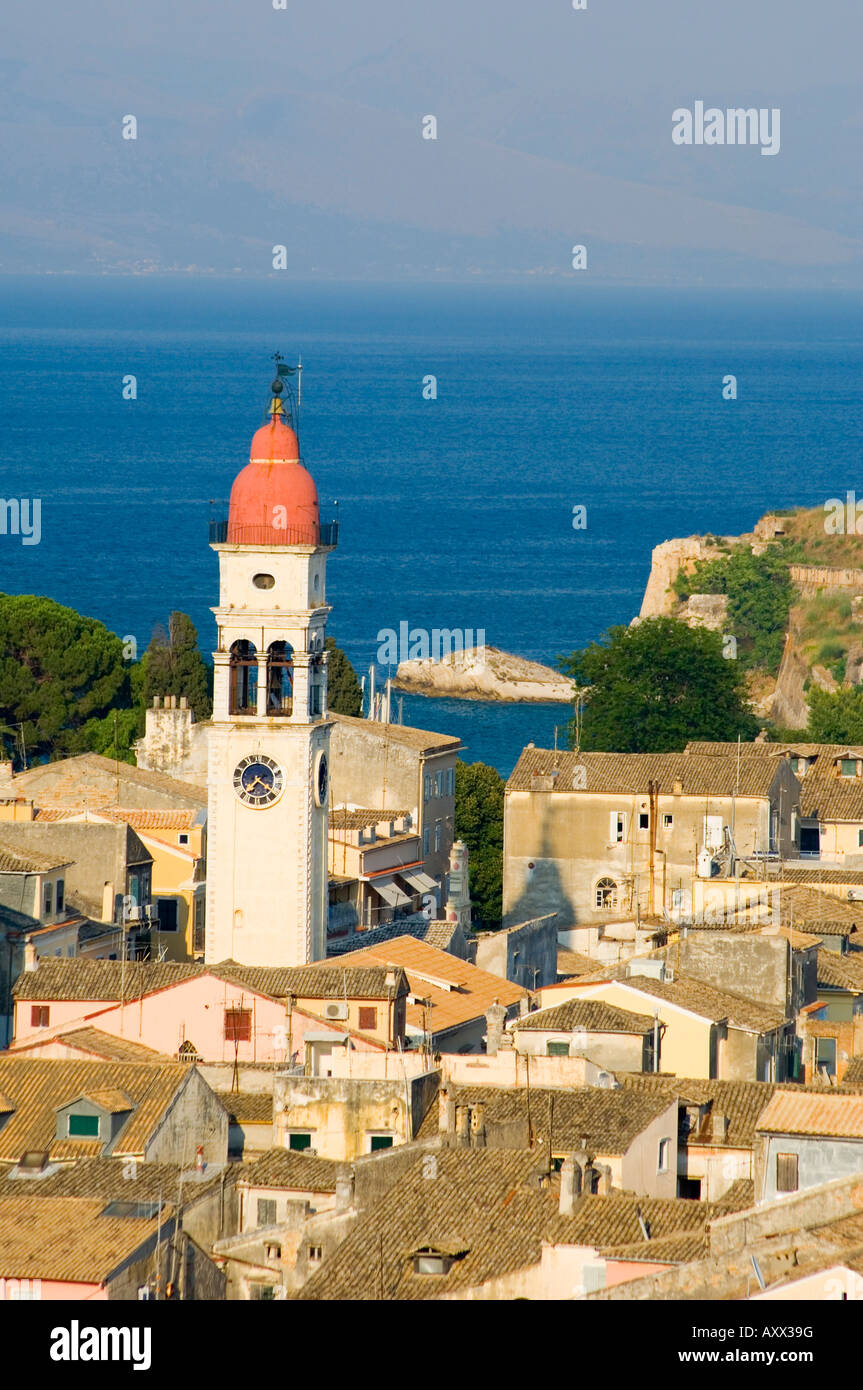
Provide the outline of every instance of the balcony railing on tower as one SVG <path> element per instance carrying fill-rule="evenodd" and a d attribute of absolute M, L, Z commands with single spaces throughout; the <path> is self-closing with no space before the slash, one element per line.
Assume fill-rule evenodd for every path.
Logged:
<path fill-rule="evenodd" d="M 273 529 L 269 526 L 244 526 L 240 537 L 235 537 L 233 543 L 256 545 L 273 545 Z M 338 544 L 339 522 L 334 520 L 327 522 L 322 522 L 319 529 L 320 539 L 319 543 L 322 547 L 335 548 Z M 226 544 L 228 537 L 228 518 L 209 520 L 209 544 Z M 309 543 L 308 532 L 300 528 L 279 529 L 279 544 L 288 545 L 304 545 Z"/>

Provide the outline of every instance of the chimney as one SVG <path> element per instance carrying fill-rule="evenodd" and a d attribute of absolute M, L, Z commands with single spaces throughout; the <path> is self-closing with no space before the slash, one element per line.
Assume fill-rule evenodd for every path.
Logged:
<path fill-rule="evenodd" d="M 722 1113 L 712 1113 L 712 1138 L 714 1142 L 723 1142 L 727 1140 L 729 1124 L 728 1116 Z"/>
<path fill-rule="evenodd" d="M 479 1102 L 472 1108 L 470 1118 L 470 1130 L 471 1148 L 486 1148 L 486 1134 L 484 1112 L 485 1108 L 484 1103 Z"/>
<path fill-rule="evenodd" d="M 341 1172 L 336 1176 L 335 1209 L 340 1212 L 346 1211 L 353 1206 L 355 1193 L 355 1171 L 351 1168 Z"/>
<path fill-rule="evenodd" d="M 36 971 L 38 962 L 36 947 L 31 938 L 27 938 L 25 942 L 24 951 L 24 972 L 32 972 Z"/>
<path fill-rule="evenodd" d="M 530 1002 L 527 995 L 523 995 L 518 1002 L 519 1017 L 522 1018 L 526 1016 L 530 1011 Z"/>
<path fill-rule="evenodd" d="M 608 1165 L 603 1165 L 598 1168 L 599 1174 L 599 1178 L 597 1190 L 598 1195 L 607 1196 L 612 1192 L 613 1186 L 612 1170 Z"/>
<path fill-rule="evenodd" d="M 487 1056 L 496 1056 L 501 1046 L 506 1016 L 506 1008 L 496 999 L 490 1006 L 485 1015 L 487 1028 L 486 1050 Z"/>
<path fill-rule="evenodd" d="M 202 1145 L 198 1145 L 196 1148 L 195 1168 L 197 1173 L 203 1173 L 205 1165 L 204 1162 L 204 1151 Z"/>
<path fill-rule="evenodd" d="M 571 1216 L 576 1201 L 581 1194 L 582 1186 L 582 1171 L 575 1154 L 570 1153 L 565 1159 L 560 1171 L 559 1214 L 563 1216 Z"/>
<path fill-rule="evenodd" d="M 469 1147 L 470 1143 L 470 1135 L 469 1131 L 470 1119 L 470 1108 L 467 1106 L 456 1106 L 455 1115 L 455 1123 L 456 1147 Z"/>
<path fill-rule="evenodd" d="M 13 765 L 11 761 L 0 761 L 0 796 L 8 795 L 13 793 Z"/>
<path fill-rule="evenodd" d="M 183 710 L 188 709 L 188 696 L 180 696 L 179 704 L 179 708 Z"/>
<path fill-rule="evenodd" d="M 439 1133 L 455 1134 L 455 1102 L 445 1085 L 440 1087 L 439 1094 Z"/>
<path fill-rule="evenodd" d="M 153 709 L 158 710 L 161 706 L 161 696 L 157 695 L 154 695 L 153 700 Z"/>
<path fill-rule="evenodd" d="M 115 913 L 115 899 L 114 886 L 113 882 L 105 882 L 103 888 L 101 922 L 113 922 Z"/>

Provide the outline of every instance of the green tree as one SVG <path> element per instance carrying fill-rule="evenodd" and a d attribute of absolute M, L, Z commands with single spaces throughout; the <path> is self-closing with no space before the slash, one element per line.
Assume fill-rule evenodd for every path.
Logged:
<path fill-rule="evenodd" d="M 813 687 L 809 693 L 809 723 L 807 735 L 811 741 L 838 744 L 855 744 L 863 742 L 863 687 L 846 687 L 832 693 Z"/>
<path fill-rule="evenodd" d="M 724 555 L 708 561 L 698 561 L 692 574 L 679 573 L 674 584 L 675 591 L 683 599 L 694 593 L 726 594 L 728 598 L 728 630 L 737 640 L 738 658 L 743 668 L 761 667 L 775 675 L 781 660 L 793 591 L 789 569 L 789 556 L 781 546 L 771 547 L 758 556 L 746 545 L 739 545 Z"/>
<path fill-rule="evenodd" d="M 114 705 L 128 703 L 128 672 L 123 663 L 123 646 L 120 638 L 95 619 L 88 618 L 47 598 L 29 595 L 11 596 L 0 593 L 0 721 L 5 728 L 21 724 L 28 761 L 70 755 L 88 747 L 83 731 L 89 720 L 102 718 Z M 7 749 L 13 747 L 13 735 L 3 734 Z"/>
<path fill-rule="evenodd" d="M 329 636 L 324 644 L 328 655 L 327 681 L 328 697 L 328 708 L 336 713 L 357 717 L 362 716 L 362 694 L 360 682 L 352 665 L 346 655 L 336 644 L 335 639 Z"/>
<path fill-rule="evenodd" d="M 632 627 L 612 626 L 599 641 L 558 660 L 562 670 L 579 686 L 587 688 L 578 746 L 586 750 L 629 752 L 681 751 L 689 739 L 727 740 L 753 737 L 758 726 L 746 703 L 743 671 L 735 660 L 723 658 L 720 634 L 663 617 L 645 620 Z M 570 723 L 570 742 L 575 746 L 575 719 Z"/>
<path fill-rule="evenodd" d="M 190 618 L 182 612 L 171 612 L 168 631 L 160 624 L 156 625 L 149 645 L 143 659 L 142 699 L 145 708 L 151 704 L 154 696 L 171 695 L 186 696 L 197 720 L 207 720 L 212 712 L 211 673 L 199 650 L 197 632 Z"/>
<path fill-rule="evenodd" d="M 495 768 L 481 762 L 468 764 L 458 760 L 456 767 L 455 800 L 455 836 L 467 845 L 469 852 L 469 882 L 474 918 L 486 926 L 496 927 L 500 925 L 502 914 L 503 822 L 505 783 Z"/>
<path fill-rule="evenodd" d="M 81 732 L 88 750 L 135 765 L 137 760 L 132 744 L 145 733 L 145 713 L 143 705 L 130 708 L 114 709 L 102 718 L 88 721 Z"/>

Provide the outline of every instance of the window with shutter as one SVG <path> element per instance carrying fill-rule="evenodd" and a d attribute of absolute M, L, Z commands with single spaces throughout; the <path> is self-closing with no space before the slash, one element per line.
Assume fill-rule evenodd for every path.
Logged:
<path fill-rule="evenodd" d="M 38 1006 L 31 1006 L 31 1026 L 40 1028 L 49 1026 L 50 1010 L 48 1006 Z"/>
<path fill-rule="evenodd" d="M 362 1006 L 359 1009 L 359 1027 L 361 1031 L 374 1031 L 377 1026 L 377 1009 L 374 1007 Z"/>
<path fill-rule="evenodd" d="M 263 1227 L 275 1224 L 277 1218 L 276 1213 L 276 1199 L 258 1199 L 257 1204 L 257 1227 Z"/>
<path fill-rule="evenodd" d="M 778 1192 L 794 1192 L 798 1190 L 798 1154 L 778 1153 L 776 1157 L 776 1187 Z"/>
<path fill-rule="evenodd" d="M 251 1041 L 251 1019 L 252 1013 L 251 1009 L 237 1008 L 230 1008 L 225 1010 L 225 1023 L 224 1032 L 225 1040 L 234 1042 Z"/>

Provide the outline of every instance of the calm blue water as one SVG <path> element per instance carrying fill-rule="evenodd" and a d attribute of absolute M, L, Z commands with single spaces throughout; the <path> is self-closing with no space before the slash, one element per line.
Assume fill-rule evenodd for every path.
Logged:
<path fill-rule="evenodd" d="M 485 628 L 487 643 L 548 663 L 638 612 L 653 546 L 674 535 L 745 530 L 771 505 L 818 504 L 851 488 L 863 493 L 859 456 L 863 363 L 860 294 L 592 292 L 569 285 L 505 289 L 297 286 L 281 281 L 50 279 L 0 282 L 1 495 L 42 498 L 42 544 L 0 536 L 0 589 L 47 594 L 145 643 L 173 606 L 191 613 L 206 651 L 213 646 L 218 565 L 207 544 L 208 499 L 226 499 L 266 405 L 274 350 L 305 362 L 301 443 L 327 515 L 337 498 L 342 540 L 328 568 L 332 632 L 361 671 L 374 659 L 380 628 Z M 566 707 L 509 707 L 405 697 L 406 722 L 461 736 L 474 758 L 509 772 L 528 738 L 549 746 Z M 738 376 L 739 400 L 723 402 L 720 381 L 727 372 Z M 427 372 L 438 376 L 438 400 L 423 401 L 420 382 Z M 138 376 L 138 400 L 122 401 L 121 379 Z M 572 531 L 572 508 L 587 505 L 588 531 Z"/>

